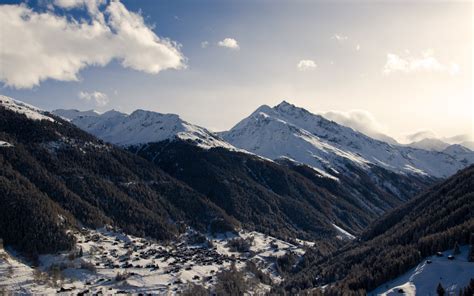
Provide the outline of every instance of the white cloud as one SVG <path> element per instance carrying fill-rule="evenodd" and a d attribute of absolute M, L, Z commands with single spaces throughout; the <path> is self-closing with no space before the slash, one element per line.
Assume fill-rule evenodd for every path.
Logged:
<path fill-rule="evenodd" d="M 225 38 L 217 43 L 218 46 L 222 47 L 231 48 L 229 49 L 239 50 L 240 48 L 239 44 L 238 43 L 235 39 L 231 38 Z"/>
<path fill-rule="evenodd" d="M 394 139 L 386 135 L 386 129 L 383 124 L 377 121 L 375 117 L 369 112 L 365 110 L 355 109 L 357 110 L 343 111 L 330 111 L 321 113 L 322 116 L 328 119 L 336 122 L 342 125 L 346 126 L 363 133 L 368 136 L 380 140 L 393 144 L 396 142 Z"/>
<path fill-rule="evenodd" d="M 428 50 L 422 53 L 421 57 L 415 57 L 411 56 L 409 52 L 406 52 L 403 57 L 396 54 L 390 53 L 387 54 L 387 60 L 383 69 L 383 73 L 387 75 L 396 72 L 402 72 L 406 73 L 413 72 L 419 72 L 423 71 L 428 72 L 445 72 L 451 75 L 455 75 L 459 73 L 459 65 L 453 63 L 447 64 L 443 64 L 438 61 L 434 56 L 433 50 Z"/>
<path fill-rule="evenodd" d="M 334 35 L 330 38 L 336 40 L 337 40 L 337 41 L 342 43 L 343 42 L 349 39 L 347 38 L 349 37 L 337 34 Z"/>
<path fill-rule="evenodd" d="M 417 142 L 426 139 L 435 139 L 451 144 L 460 144 L 465 142 L 469 142 L 474 140 L 474 135 L 470 134 L 461 134 L 449 137 L 445 137 L 439 136 L 434 132 L 431 130 L 421 130 L 414 133 L 404 135 L 403 141 L 404 143 L 408 143 Z"/>
<path fill-rule="evenodd" d="M 158 37 L 144 21 L 140 14 L 129 11 L 120 1 L 94 0 L 55 0 L 54 4 L 59 9 L 64 9 L 65 13 L 60 15 L 51 10 L 40 12 L 35 11 L 24 4 L 20 5 L 0 5 L 0 26 L 2 30 L 2 46 L 0 54 L 0 79 L 5 85 L 17 88 L 30 88 L 47 79 L 53 79 L 63 81 L 77 81 L 80 70 L 89 66 L 104 66 L 114 59 L 119 60 L 123 67 L 154 74 L 166 69 L 180 69 L 185 67 L 185 59 L 180 50 L 180 45 L 168 39 Z M 67 12 L 72 9 L 86 10 L 90 20 L 76 19 Z"/>
<path fill-rule="evenodd" d="M 312 60 L 301 60 L 297 63 L 297 67 L 299 71 L 307 71 L 312 70 L 316 68 L 317 68 L 317 64 Z"/>
<path fill-rule="evenodd" d="M 465 142 L 470 142 L 474 141 L 474 134 L 461 134 L 450 137 L 446 137 L 442 139 L 451 144 L 457 144 Z"/>
<path fill-rule="evenodd" d="M 405 136 L 404 142 L 411 143 L 420 141 L 424 139 L 434 139 L 439 137 L 432 131 L 430 130 L 421 130 L 414 133 L 406 135 Z"/>
<path fill-rule="evenodd" d="M 79 98 L 88 102 L 93 101 L 96 105 L 97 106 L 102 107 L 108 104 L 109 103 L 109 99 L 107 95 L 107 94 L 98 91 L 90 92 L 81 91 L 78 95 Z"/>
<path fill-rule="evenodd" d="M 209 46 L 209 42 L 208 41 L 204 41 L 202 42 L 201 43 L 201 48 L 207 48 Z"/>

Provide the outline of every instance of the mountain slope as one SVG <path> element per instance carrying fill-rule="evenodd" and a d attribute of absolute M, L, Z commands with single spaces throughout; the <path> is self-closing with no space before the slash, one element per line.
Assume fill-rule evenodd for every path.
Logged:
<path fill-rule="evenodd" d="M 448 147 L 450 146 L 450 144 L 442 141 L 440 139 L 434 138 L 426 138 L 418 141 L 413 142 L 406 145 L 414 148 L 427 150 L 430 151 L 442 151 Z"/>
<path fill-rule="evenodd" d="M 343 126 L 290 104 L 285 101 L 272 108 L 265 105 L 260 107 L 248 117 L 240 122 L 229 131 L 221 133 L 223 139 L 235 146 L 265 157 L 272 159 L 287 157 L 314 167 L 325 170 L 335 176 L 340 171 L 347 171 L 346 164 L 348 163 L 369 171 L 373 165 L 401 174 L 410 175 L 429 176 L 437 178 L 446 178 L 467 165 L 444 153 L 391 145 L 368 137 L 361 133 Z"/>
<path fill-rule="evenodd" d="M 363 206 L 354 203 L 349 194 L 344 194 L 337 181 L 326 177 L 314 171 L 306 177 L 289 168 L 247 153 L 237 152 L 223 148 L 203 149 L 183 141 L 165 141 L 128 148 L 134 153 L 150 160 L 172 176 L 184 182 L 199 192 L 205 195 L 228 214 L 240 221 L 248 229 L 270 234 L 282 238 L 296 237 L 310 239 L 334 238 L 338 235 L 337 230 L 332 224 L 336 224 L 352 232 L 358 232 L 377 216 L 374 212 L 367 212 Z M 332 189 L 337 187 L 340 191 Z"/>
<path fill-rule="evenodd" d="M 363 295 L 368 291 L 399 275 L 418 264 L 422 258 L 453 247 L 456 242 L 462 245 L 469 244 L 474 227 L 474 165 L 459 172 L 442 183 L 432 188 L 406 204 L 390 212 L 375 223 L 362 235 L 361 240 L 341 249 L 330 257 L 324 258 L 308 255 L 306 259 L 306 268 L 297 274 L 284 285 L 286 289 L 303 289 L 330 284 L 326 289 L 327 295 Z"/>
<path fill-rule="evenodd" d="M 116 147 L 106 144 L 65 121 L 37 109 L 28 107 L 11 99 L 3 97 L 0 106 L 0 139 L 11 144 L 7 147 L 0 147 L 0 162 L 2 166 L 0 181 L 0 190 L 7 198 L 1 208 L 0 236 L 6 245 L 14 245 L 20 250 L 33 254 L 47 252 L 51 252 L 71 246 L 72 242 L 65 233 L 66 229 L 80 224 L 90 227 L 97 227 L 109 224 L 117 226 L 132 234 L 160 239 L 169 239 L 181 232 L 186 224 L 203 231 L 212 230 L 229 230 L 238 226 L 238 222 L 228 216 L 205 197 L 184 184 L 171 177 L 147 161 Z M 10 225 L 13 221 L 22 220 Z M 19 232 L 16 226 L 21 227 Z"/>
<path fill-rule="evenodd" d="M 53 115 L 59 116 L 64 119 L 69 121 L 75 119 L 79 117 L 94 116 L 98 116 L 101 114 L 95 110 L 81 111 L 74 109 L 57 109 L 53 111 Z"/>
<path fill-rule="evenodd" d="M 302 140 L 306 146 L 301 146 L 302 157 L 286 158 L 281 158 L 279 153 L 264 156 L 277 159 L 280 164 L 301 175 L 301 164 L 307 164 L 314 160 L 314 155 L 305 154 L 313 148 L 316 142 L 321 143 L 322 148 L 334 152 L 334 157 L 319 158 L 328 165 L 323 167 L 313 166 L 308 170 L 309 174 L 305 178 L 312 178 L 312 182 L 323 177 L 338 181 L 337 185 L 330 186 L 331 193 L 351 204 L 356 208 L 368 212 L 361 216 L 356 210 L 355 215 L 359 221 L 353 225 L 342 224 L 353 231 L 358 231 L 366 225 L 367 221 L 402 203 L 436 180 L 427 175 L 416 175 L 409 178 L 405 175 L 395 173 L 383 167 L 376 166 L 362 158 L 356 153 L 344 150 L 318 140 L 309 132 L 302 130 L 301 134 L 310 141 Z M 239 150 L 206 130 L 183 121 L 176 115 L 137 110 L 130 115 L 121 114 L 115 111 L 110 111 L 98 116 L 76 116 L 78 112 L 69 112 L 75 116 L 72 121 L 76 125 L 106 141 L 126 147 L 134 147 L 134 151 L 139 151 L 141 155 L 164 168 L 163 157 L 155 161 L 156 155 L 163 152 L 161 146 L 150 145 L 150 143 L 185 141 L 206 149 L 214 147 L 222 147 L 235 152 Z M 264 129 L 268 136 L 262 137 L 256 137 L 256 141 L 276 137 L 281 134 L 287 135 L 278 142 L 268 140 L 268 149 L 290 150 L 294 148 L 291 138 L 294 134 L 290 131 L 298 129 L 280 120 L 273 120 L 273 129 Z M 246 158 L 240 154 L 225 154 L 221 153 L 219 159 L 226 159 L 226 163 L 233 163 L 232 157 Z M 183 154 L 173 158 L 184 167 L 182 160 L 187 159 L 191 164 L 193 160 L 186 156 L 184 149 L 179 149 Z M 336 163 L 343 160 L 348 173 L 338 174 Z M 205 168 L 214 173 L 221 170 L 219 165 L 226 167 L 225 163 L 213 165 Z M 173 145 L 163 145 L 171 150 L 178 147 Z M 198 190 L 199 184 L 187 184 Z M 252 179 L 251 172 L 246 172 L 248 180 Z M 228 190 L 232 191 L 226 183 L 220 183 Z M 328 166 L 333 166 L 333 170 L 323 171 Z M 320 182 L 316 182 L 315 186 L 322 186 Z M 203 154 L 196 154 L 196 157 L 203 157 Z M 236 173 L 229 170 L 227 174 Z M 295 158 L 299 158 L 299 162 L 295 162 Z M 240 189 L 242 193 L 248 189 Z M 356 160 L 356 165 L 350 160 Z M 185 175 L 179 179 L 185 180 Z M 216 176 L 223 180 L 222 176 Z M 210 154 L 216 153 L 211 150 Z"/>
<path fill-rule="evenodd" d="M 155 112 L 142 110 L 137 110 L 129 115 L 112 110 L 102 114 L 92 114 L 89 112 L 81 112 L 79 114 L 73 110 L 56 110 L 52 113 L 62 116 L 68 117 L 72 123 L 84 130 L 108 142 L 124 146 L 134 145 L 177 138 L 183 140 L 189 141 L 203 148 L 220 147 L 233 148 L 232 146 L 204 128 L 193 125 L 182 120 L 178 115 L 172 114 L 163 114 Z"/>
<path fill-rule="evenodd" d="M 2 150 L 1 159 L 9 165 L 14 173 L 28 180 L 32 186 L 73 218 L 71 225 L 81 223 L 90 227 L 112 224 L 136 235 L 147 235 L 166 240 L 177 234 L 186 223 L 200 230 L 229 230 L 240 225 L 238 220 L 247 228 L 273 234 L 282 238 L 302 238 L 327 240 L 339 242 L 339 232 L 335 225 L 352 233 L 358 232 L 379 215 L 374 212 L 366 212 L 365 206 L 354 204 L 352 199 L 344 194 L 334 178 L 328 178 L 314 170 L 307 177 L 290 168 L 248 153 L 239 152 L 222 147 L 204 149 L 192 142 L 176 138 L 170 140 L 127 147 L 139 156 L 133 155 L 115 146 L 105 144 L 60 118 L 38 110 L 44 116 L 50 117 L 52 121 L 28 119 L 16 112 L 3 108 L 0 135 L 0 139 L 11 144 L 11 148 Z M 22 246 L 13 234 L 5 243 Z M 168 173 L 184 182 L 175 181 Z M 156 164 L 165 170 L 168 174 L 157 168 Z"/>

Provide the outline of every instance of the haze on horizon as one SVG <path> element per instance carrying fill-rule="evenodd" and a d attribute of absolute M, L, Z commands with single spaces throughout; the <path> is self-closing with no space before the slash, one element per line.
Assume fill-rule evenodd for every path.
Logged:
<path fill-rule="evenodd" d="M 284 99 L 314 113 L 320 113 L 346 124 L 384 133 L 401 141 L 406 140 L 406 135 L 422 131 L 427 135 L 446 137 L 461 135 L 466 139 L 474 139 L 474 113 L 472 81 L 473 54 L 473 2 L 439 2 L 425 1 L 397 3 L 393 1 L 340 3 L 291 1 L 179 1 L 38 0 L 25 2 L 0 0 L 0 75 L 1 93 L 48 110 L 63 108 L 131 111 L 141 109 L 178 114 L 187 121 L 215 130 L 227 130 L 262 104 L 274 106 Z"/>

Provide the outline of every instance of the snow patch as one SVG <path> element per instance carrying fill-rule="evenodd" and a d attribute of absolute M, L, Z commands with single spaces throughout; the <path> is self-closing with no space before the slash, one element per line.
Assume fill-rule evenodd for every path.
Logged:
<path fill-rule="evenodd" d="M 352 240 L 356 238 L 355 236 L 351 234 L 347 231 L 342 228 L 337 226 L 338 225 L 332 224 L 335 229 L 341 234 L 337 236 L 337 238 L 342 240 L 343 239 L 347 239 Z"/>
<path fill-rule="evenodd" d="M 13 147 L 15 146 L 13 145 L 12 144 L 5 141 L 1 141 L 0 139 L 0 148 L 4 148 Z"/>
<path fill-rule="evenodd" d="M 455 260 L 448 260 L 448 255 L 452 254 L 452 250 L 443 252 L 443 257 L 434 256 L 428 257 L 416 267 L 395 279 L 380 286 L 373 291 L 367 294 L 371 296 L 380 295 L 384 296 L 397 295 L 401 295 L 401 290 L 406 295 L 437 295 L 436 290 L 438 283 L 442 284 L 446 291 L 446 295 L 458 295 L 459 290 L 467 286 L 471 278 L 474 278 L 474 262 L 468 262 L 469 245 L 460 247 L 461 254 L 455 256 Z"/>

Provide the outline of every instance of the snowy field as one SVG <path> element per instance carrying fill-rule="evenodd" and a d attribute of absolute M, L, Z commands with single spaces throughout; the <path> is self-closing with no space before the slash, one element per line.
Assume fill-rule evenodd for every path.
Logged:
<path fill-rule="evenodd" d="M 436 290 L 438 283 L 441 283 L 448 295 L 458 295 L 459 289 L 466 287 L 469 283 L 470 279 L 474 277 L 474 262 L 467 262 L 469 249 L 468 245 L 461 247 L 461 254 L 455 256 L 455 260 L 448 260 L 448 255 L 452 254 L 452 250 L 445 251 L 442 257 L 434 256 L 426 258 L 415 268 L 395 279 L 379 287 L 368 294 L 371 295 L 381 295 L 385 296 L 396 295 L 405 295 L 409 296 L 416 295 L 437 295 Z M 428 265 L 429 260 L 432 262 Z"/>
<path fill-rule="evenodd" d="M 0 249 L 0 293 L 9 291 L 18 294 L 50 294 L 60 292 L 65 294 L 90 293 L 116 294 L 125 293 L 150 293 L 162 295 L 171 295 L 179 293 L 189 283 L 196 283 L 211 289 L 215 283 L 215 275 L 221 270 L 227 268 L 234 262 L 238 269 L 243 268 L 248 260 L 252 260 L 261 270 L 269 276 L 275 284 L 282 281 L 275 268 L 275 258 L 292 251 L 299 256 L 304 255 L 304 245 L 311 245 L 307 242 L 300 241 L 294 245 L 257 232 L 241 232 L 238 236 L 234 235 L 215 237 L 208 237 L 205 243 L 189 243 L 193 235 L 190 230 L 177 241 L 165 244 L 104 229 L 83 231 L 74 233 L 77 239 L 76 251 L 40 256 L 38 268 L 33 268 L 12 251 Z M 253 239 L 249 252 L 242 253 L 229 251 L 228 242 L 236 237 Z M 271 286 L 260 285 L 257 287 L 263 291 L 268 290 Z"/>

